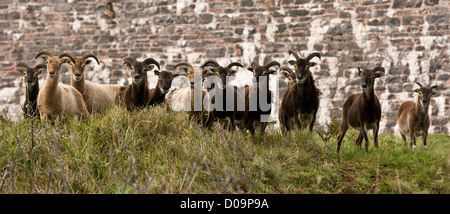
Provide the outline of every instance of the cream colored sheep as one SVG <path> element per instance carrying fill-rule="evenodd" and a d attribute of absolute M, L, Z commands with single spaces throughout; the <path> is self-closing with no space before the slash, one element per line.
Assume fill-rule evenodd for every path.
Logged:
<path fill-rule="evenodd" d="M 71 86 L 59 83 L 59 77 L 61 66 L 64 63 L 74 62 L 74 59 L 70 55 L 63 53 L 59 57 L 53 56 L 48 52 L 44 51 L 37 54 L 36 59 L 41 56 L 47 63 L 47 76 L 45 84 L 39 93 L 37 101 L 40 114 L 41 121 L 63 119 L 65 115 L 75 115 L 82 119 L 89 119 L 90 117 L 81 94 L 78 90 Z"/>
<path fill-rule="evenodd" d="M 73 57 L 75 62 L 70 66 L 71 74 L 71 85 L 79 91 L 82 95 L 88 110 L 91 114 L 104 111 L 115 104 L 115 99 L 120 91 L 121 86 L 112 84 L 97 84 L 90 81 L 86 80 L 84 72 L 86 65 L 89 65 L 92 61 L 87 58 L 92 58 L 96 60 L 97 64 L 100 64 L 98 59 L 95 55 L 91 54 L 86 54 L 81 57 Z"/>

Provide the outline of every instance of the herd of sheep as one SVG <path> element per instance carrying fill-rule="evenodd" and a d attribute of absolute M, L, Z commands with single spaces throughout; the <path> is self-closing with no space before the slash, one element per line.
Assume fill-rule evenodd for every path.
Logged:
<path fill-rule="evenodd" d="M 25 117 L 38 116 L 43 121 L 63 119 L 65 115 L 74 115 L 83 120 L 88 120 L 93 114 L 104 111 L 114 105 L 125 107 L 130 112 L 149 106 L 166 105 L 171 111 L 186 111 L 192 119 L 207 127 L 214 121 L 224 121 L 229 131 L 248 130 L 253 134 L 258 127 L 263 135 L 268 122 L 261 117 L 271 114 L 271 105 L 265 106 L 260 104 L 273 102 L 268 80 L 270 74 L 278 74 L 272 67 L 277 66 L 280 73 L 288 78 L 288 88 L 280 100 L 279 119 L 281 132 L 285 134 L 295 129 L 308 129 L 312 132 L 319 106 L 319 90 L 309 69 L 318 64 L 309 60 L 316 57 L 320 59 L 321 55 L 315 51 L 303 59 L 290 49 L 289 54 L 294 56 L 295 60 L 288 61 L 289 65 L 282 68 L 276 60 L 260 66 L 255 60 L 247 69 L 254 75 L 253 84 L 239 87 L 228 84 L 230 78 L 236 74 L 235 66 L 244 67 L 241 63 L 233 62 L 223 67 L 213 60 L 209 60 L 201 66 L 202 72 L 196 72 L 193 66 L 187 62 L 178 63 L 174 68 L 181 67 L 185 73 L 166 71 L 161 71 L 159 63 L 153 57 L 140 61 L 128 57 L 123 60 L 123 65 L 132 70 L 132 82 L 127 86 L 111 84 L 99 84 L 86 80 L 85 74 L 86 66 L 94 61 L 100 65 L 98 58 L 92 54 L 86 54 L 81 57 L 75 57 L 67 53 L 55 56 L 45 50 L 37 54 L 36 59 L 41 58 L 43 62 L 31 68 L 24 63 L 17 64 L 17 69 L 24 77 L 26 84 L 26 98 L 23 108 Z M 343 106 L 342 120 L 340 125 L 336 151 L 339 152 L 344 135 L 350 126 L 360 132 L 355 144 L 360 145 L 365 139 L 365 151 L 369 148 L 368 130 L 373 130 L 374 144 L 378 149 L 378 131 L 382 112 L 380 103 L 374 92 L 374 79 L 384 76 L 385 70 L 381 66 L 370 69 L 358 68 L 358 75 L 361 79 L 362 92 L 348 97 Z M 426 146 L 426 141 L 430 120 L 428 113 L 431 96 L 438 94 L 433 90 L 436 86 L 427 87 L 418 82 L 415 83 L 421 87 L 414 90 L 418 95 L 417 102 L 405 101 L 398 110 L 398 121 L 401 135 L 406 146 L 406 135 L 410 136 L 410 147 L 416 148 L 416 136 L 422 136 L 424 149 Z M 61 66 L 66 63 L 70 65 L 71 79 L 70 86 L 59 82 Z M 189 78 L 190 86 L 174 90 L 170 90 L 174 78 L 181 75 Z M 149 88 L 147 72 L 152 70 L 159 77 L 155 88 Z M 45 84 L 42 88 L 39 87 L 38 76 L 43 71 L 47 72 Z"/>

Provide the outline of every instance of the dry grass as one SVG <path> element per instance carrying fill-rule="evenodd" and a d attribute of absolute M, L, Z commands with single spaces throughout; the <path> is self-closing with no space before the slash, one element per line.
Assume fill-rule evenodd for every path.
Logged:
<path fill-rule="evenodd" d="M 299 131 L 283 136 L 277 133 L 268 133 L 263 136 L 253 136 L 246 132 L 227 132 L 218 123 L 210 130 L 204 130 L 201 125 L 189 120 L 185 113 L 167 113 L 165 107 L 154 107 L 129 114 L 125 109 L 114 108 L 103 114 L 95 116 L 93 120 L 80 123 L 73 119 L 54 125 L 43 124 L 35 119 L 32 124 L 29 119 L 16 123 L 6 120 L 0 121 L 0 193 L 73 193 L 77 194 L 92 193 L 265 193 L 283 194 L 288 193 L 356 193 L 360 194 L 383 193 L 450 193 L 449 185 L 450 165 L 450 136 L 441 134 L 434 134 L 429 137 L 428 151 L 417 150 L 412 151 L 404 147 L 400 139 L 391 135 L 380 135 L 380 149 L 375 151 L 372 142 L 368 153 L 353 143 L 358 134 L 350 130 L 345 137 L 340 155 L 335 155 L 335 145 L 336 137 L 332 127 L 337 124 L 329 124 L 329 132 L 312 133 Z"/>

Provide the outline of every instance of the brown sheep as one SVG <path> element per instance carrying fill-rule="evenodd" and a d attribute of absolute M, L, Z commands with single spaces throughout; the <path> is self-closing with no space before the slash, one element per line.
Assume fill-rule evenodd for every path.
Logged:
<path fill-rule="evenodd" d="M 39 92 L 39 79 L 38 75 L 42 73 L 42 72 L 46 70 L 46 64 L 39 64 L 33 67 L 28 67 L 28 65 L 24 63 L 18 63 L 16 67 L 20 74 L 24 75 L 24 81 L 26 84 L 26 98 L 23 105 L 22 110 L 23 108 L 24 117 L 29 117 L 38 116 L 39 118 L 40 114 L 37 106 L 37 100 Z"/>
<path fill-rule="evenodd" d="M 147 71 L 153 69 L 155 64 L 160 70 L 159 63 L 152 58 L 148 58 L 141 62 L 136 60 L 128 57 L 124 59 L 124 66 L 126 66 L 130 69 L 132 69 L 132 83 L 126 87 L 121 87 L 121 90 L 117 96 L 116 100 L 116 104 L 126 106 L 127 110 L 131 112 L 138 108 L 143 108 L 149 105 L 150 99 L 150 90 L 148 84 Z"/>
<path fill-rule="evenodd" d="M 404 141 L 405 145 L 407 145 L 406 137 L 409 133 L 410 139 L 410 148 L 416 149 L 416 136 L 422 136 L 423 143 L 423 147 L 425 150 L 427 146 L 426 143 L 427 137 L 430 124 L 430 118 L 428 113 L 429 105 L 431 101 L 431 97 L 437 95 L 438 93 L 432 90 L 438 86 L 424 87 L 420 82 L 415 82 L 421 87 L 413 91 L 419 94 L 415 103 L 411 101 L 407 101 L 401 104 L 398 112 L 397 119 L 400 130 L 400 133 Z"/>
<path fill-rule="evenodd" d="M 381 117 L 381 105 L 377 97 L 374 92 L 374 85 L 375 79 L 384 76 L 385 69 L 381 67 L 377 67 L 372 70 L 358 68 L 358 74 L 361 78 L 363 93 L 354 94 L 348 97 L 344 104 L 343 109 L 342 121 L 339 128 L 339 134 L 337 140 L 337 153 L 339 153 L 342 140 L 349 126 L 350 126 L 361 132 L 360 133 L 355 143 L 360 146 L 364 137 L 365 140 L 365 149 L 368 153 L 369 142 L 367 130 L 373 129 L 374 141 L 375 148 L 378 148 L 378 142 L 377 138 L 378 136 L 379 124 Z"/>
<path fill-rule="evenodd" d="M 307 128 L 312 131 L 316 119 L 316 115 L 319 107 L 319 98 L 320 90 L 315 86 L 315 81 L 309 68 L 317 65 L 315 62 L 310 62 L 311 58 L 317 57 L 320 59 L 320 53 L 312 53 L 304 59 L 300 58 L 294 51 L 288 51 L 295 56 L 296 60 L 290 62 L 297 68 L 290 75 L 293 79 L 287 92 L 283 95 L 281 104 L 280 105 L 279 114 L 280 128 L 283 134 L 285 134 L 289 131 L 295 128 L 295 126 L 300 126 L 297 128 Z"/>

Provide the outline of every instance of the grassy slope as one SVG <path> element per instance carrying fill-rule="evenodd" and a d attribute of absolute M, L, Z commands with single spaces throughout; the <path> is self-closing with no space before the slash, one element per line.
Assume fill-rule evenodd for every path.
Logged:
<path fill-rule="evenodd" d="M 340 155 L 335 154 L 335 145 L 336 137 L 334 132 L 321 134 L 304 132 L 295 132 L 285 136 L 275 133 L 269 133 L 263 136 L 253 136 L 247 133 L 225 131 L 216 124 L 213 130 L 203 130 L 201 126 L 189 120 L 185 113 L 167 113 L 165 108 L 156 107 L 131 114 L 122 109 L 114 108 L 102 115 L 97 115 L 92 121 L 79 123 L 75 120 L 69 120 L 66 124 L 44 125 L 39 121 L 35 121 L 33 130 L 35 145 L 31 151 L 31 137 L 30 120 L 14 123 L 7 121 L 0 121 L 0 193 L 190 193 L 360 193 L 450 193 L 450 136 L 443 134 L 431 134 L 428 140 L 428 150 L 424 151 L 420 142 L 417 150 L 413 151 L 404 146 L 400 138 L 392 135 L 381 135 L 379 151 L 373 148 L 372 137 L 368 153 L 354 144 L 358 133 L 349 130 L 344 140 Z M 336 124 L 330 124 L 331 129 L 336 128 Z"/>

